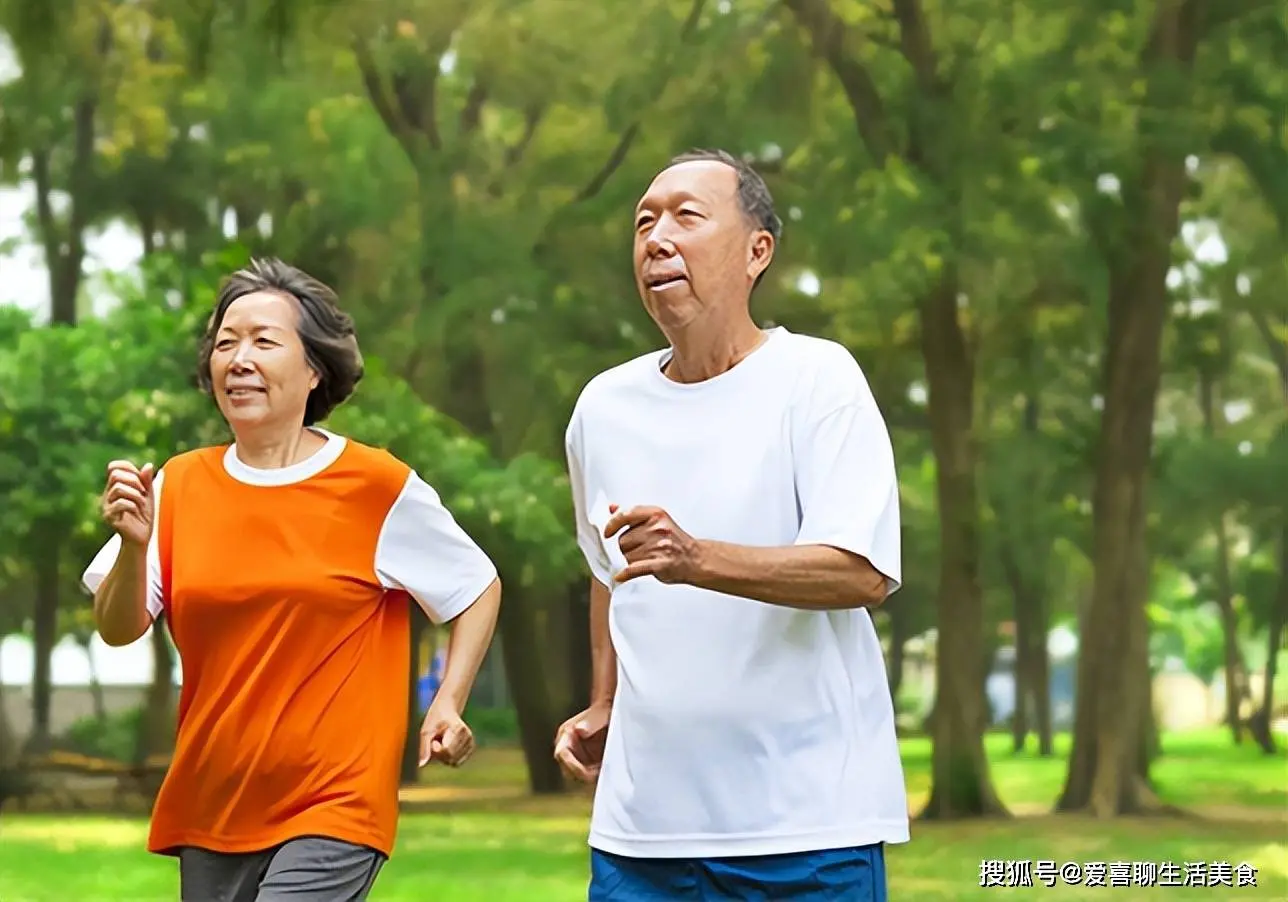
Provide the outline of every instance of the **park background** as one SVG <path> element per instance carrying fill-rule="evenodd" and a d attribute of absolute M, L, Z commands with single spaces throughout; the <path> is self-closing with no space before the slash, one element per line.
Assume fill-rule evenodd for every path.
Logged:
<path fill-rule="evenodd" d="M 769 181 L 787 230 L 753 305 L 757 320 L 839 340 L 860 360 L 892 430 L 901 481 L 905 586 L 875 615 L 898 708 L 914 840 L 888 853 L 895 901 L 1007 898 L 1288 898 L 1288 662 L 1280 649 L 1288 602 L 1288 8 L 1273 0 L 1051 0 L 1029 5 L 980 0 L 483 0 L 0 0 L 0 901 L 41 902 L 173 899 L 175 866 L 142 851 L 148 805 L 170 750 L 179 668 L 164 628 L 121 650 L 98 641 L 77 576 L 107 534 L 96 511 L 106 460 L 154 460 L 226 438 L 212 404 L 194 389 L 195 344 L 221 277 L 254 255 L 278 255 L 334 285 L 356 320 L 369 375 L 327 426 L 390 449 L 415 466 L 498 563 L 506 590 L 499 631 L 467 716 L 485 747 L 462 771 L 407 768 L 399 846 L 372 900 L 563 902 L 585 897 L 587 791 L 566 786 L 550 757 L 554 728 L 588 697 L 587 578 L 573 541 L 561 436 L 577 392 L 593 374 L 662 343 L 637 301 L 630 271 L 631 209 L 654 173 L 684 148 L 720 145 L 751 160 Z M 981 888 L 981 860 L 1173 863 L 1203 888 Z M 443 640 L 419 621 L 414 724 L 432 690 L 429 662 Z M 1223 886 L 1240 863 L 1256 868 L 1256 887 Z"/>

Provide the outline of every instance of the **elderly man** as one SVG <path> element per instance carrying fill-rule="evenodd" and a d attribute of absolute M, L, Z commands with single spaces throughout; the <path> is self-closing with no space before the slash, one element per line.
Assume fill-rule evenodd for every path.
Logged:
<path fill-rule="evenodd" d="M 597 375 L 579 396 L 566 435 L 578 539 L 590 569 L 594 691 L 589 708 L 559 727 L 554 755 L 573 777 L 598 781 L 590 832 L 590 900 L 700 899 L 885 900 L 884 845 L 909 839 L 905 791 L 881 649 L 867 608 L 881 604 L 899 585 L 901 566 L 899 499 L 892 448 L 885 422 L 854 356 L 832 341 L 756 326 L 748 299 L 771 262 L 782 227 L 764 182 L 752 168 L 721 150 L 682 154 L 656 176 L 635 211 L 634 266 L 639 296 L 670 345 Z"/>

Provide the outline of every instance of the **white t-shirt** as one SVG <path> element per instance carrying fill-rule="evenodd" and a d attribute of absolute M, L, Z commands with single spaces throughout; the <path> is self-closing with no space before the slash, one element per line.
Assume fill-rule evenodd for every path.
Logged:
<path fill-rule="evenodd" d="M 408 592 L 435 624 L 449 622 L 471 605 L 498 574 L 491 560 L 457 523 L 434 489 L 413 471 L 409 473 L 402 490 L 386 516 L 376 548 L 373 570 L 384 587 Z M 224 469 L 233 478 L 245 484 L 260 486 L 286 486 L 305 481 L 323 472 L 340 458 L 348 441 L 343 437 L 318 428 L 313 429 L 326 439 L 324 446 L 304 460 L 287 467 L 272 469 L 251 468 L 237 457 L 235 444 L 228 447 L 223 458 Z M 92 594 L 114 566 L 122 541 L 115 533 L 102 547 L 83 573 L 82 582 Z M 147 607 L 153 619 L 163 611 L 161 566 L 158 544 L 158 530 L 154 528 L 147 552 L 148 584 Z M 154 513 L 160 511 L 165 469 L 156 473 L 153 483 Z"/>
<path fill-rule="evenodd" d="M 677 384 L 660 371 L 670 351 L 652 352 L 601 374 L 584 387 L 566 434 L 579 544 L 595 578 L 612 588 L 609 625 L 618 661 L 618 685 L 588 838 L 593 848 L 630 857 L 708 857 L 776 854 L 909 840 L 908 811 L 891 701 L 879 641 L 867 610 L 803 611 L 644 577 L 613 587 L 612 576 L 626 565 L 615 540 L 601 538 L 609 506 L 659 505 L 694 537 L 752 546 L 829 545 L 861 554 L 888 578 L 888 592 L 901 580 L 900 520 L 896 470 L 887 428 L 861 369 L 843 345 L 778 329 L 735 368 L 698 384 Z"/>

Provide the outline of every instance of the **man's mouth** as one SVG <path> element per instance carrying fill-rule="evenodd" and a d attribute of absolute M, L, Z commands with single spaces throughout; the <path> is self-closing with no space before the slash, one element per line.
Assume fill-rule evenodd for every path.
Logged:
<path fill-rule="evenodd" d="M 661 274 L 647 277 L 645 281 L 647 286 L 650 290 L 661 291 L 683 284 L 688 281 L 686 275 L 682 273 L 671 273 L 669 274 Z"/>

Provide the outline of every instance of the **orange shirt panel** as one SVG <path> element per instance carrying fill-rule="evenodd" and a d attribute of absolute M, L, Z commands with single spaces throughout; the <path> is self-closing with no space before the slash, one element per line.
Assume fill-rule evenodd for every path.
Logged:
<path fill-rule="evenodd" d="M 396 830 L 398 773 L 408 723 L 409 607 L 405 593 L 384 590 L 374 572 L 376 545 L 385 520 L 411 470 L 388 454 L 350 441 L 333 465 L 299 483 L 280 486 L 250 486 L 231 477 L 222 464 L 225 448 L 207 448 L 167 462 L 158 524 L 166 613 L 183 665 L 177 748 L 153 812 L 149 849 L 162 852 L 187 844 L 227 852 L 254 851 L 303 835 L 324 835 L 390 852 Z"/>

